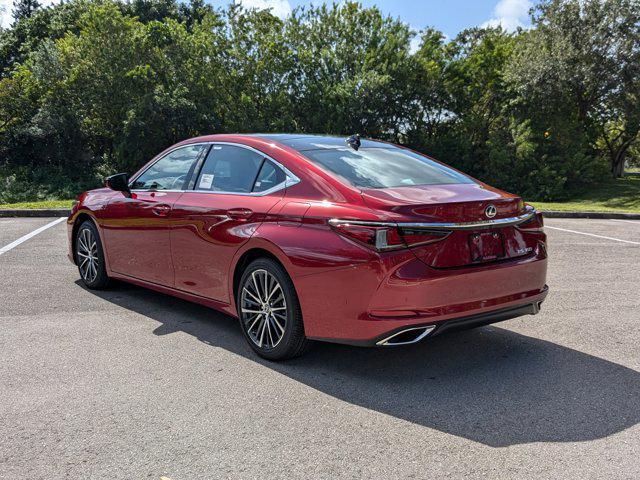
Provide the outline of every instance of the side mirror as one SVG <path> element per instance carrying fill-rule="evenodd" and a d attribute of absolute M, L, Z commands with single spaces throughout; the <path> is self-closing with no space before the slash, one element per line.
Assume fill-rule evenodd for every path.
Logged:
<path fill-rule="evenodd" d="M 119 173 L 114 175 L 110 176 L 105 179 L 105 186 L 115 191 L 118 191 L 126 193 L 130 193 L 128 182 L 128 174 L 124 173 Z"/>

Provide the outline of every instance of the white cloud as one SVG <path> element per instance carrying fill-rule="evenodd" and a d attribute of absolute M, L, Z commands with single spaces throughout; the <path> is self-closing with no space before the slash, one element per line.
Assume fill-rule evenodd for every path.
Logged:
<path fill-rule="evenodd" d="M 236 4 L 242 4 L 245 8 L 250 9 L 254 8 L 262 10 L 263 9 L 270 9 L 272 14 L 282 19 L 286 18 L 291 12 L 292 8 L 288 0 L 236 0 Z"/>
<path fill-rule="evenodd" d="M 13 22 L 12 14 L 13 6 L 13 0 L 0 0 L 0 27 L 4 28 L 8 28 Z M 56 0 L 38 0 L 42 7 L 48 6 L 54 3 L 57 3 Z"/>
<path fill-rule="evenodd" d="M 528 20 L 528 13 L 533 4 L 530 0 L 500 0 L 493 9 L 492 18 L 481 25 L 484 27 L 495 27 L 499 26 L 508 31 L 513 31 L 520 27 L 524 27 Z"/>

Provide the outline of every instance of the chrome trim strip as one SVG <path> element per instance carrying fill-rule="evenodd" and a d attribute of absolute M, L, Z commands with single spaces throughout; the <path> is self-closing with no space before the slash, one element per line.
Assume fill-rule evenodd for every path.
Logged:
<path fill-rule="evenodd" d="M 333 218 L 329 220 L 329 224 L 333 226 L 348 224 L 354 225 L 371 226 L 408 228 L 441 230 L 464 230 L 484 228 L 511 226 L 520 224 L 532 218 L 536 212 L 529 212 L 519 216 L 499 219 L 470 222 L 396 222 L 381 222 L 339 219 Z"/>
<path fill-rule="evenodd" d="M 230 142 L 220 142 L 213 141 L 209 142 L 196 142 L 175 147 L 168 151 L 166 154 L 159 158 L 142 171 L 136 173 L 134 177 L 129 181 L 130 187 L 135 181 L 139 177 L 159 161 L 176 150 L 182 148 L 200 145 L 229 145 L 244 148 L 252 151 L 265 158 L 284 171 L 286 177 L 284 181 L 263 192 L 239 192 L 215 191 L 195 189 L 187 190 L 155 190 L 131 189 L 132 192 L 191 192 L 226 195 L 256 196 L 264 196 L 294 185 L 300 182 L 300 179 L 287 168 L 267 154 L 250 146 L 238 143 Z"/>
<path fill-rule="evenodd" d="M 377 342 L 376 345 L 381 346 L 387 346 L 406 345 L 416 343 L 424 338 L 433 331 L 437 327 L 434 325 L 427 325 L 429 326 L 414 327 L 405 329 L 395 333 Z M 410 341 L 401 342 L 393 343 L 388 342 L 398 335 L 415 330 L 425 330 L 414 339 Z"/>
<path fill-rule="evenodd" d="M 365 221 L 344 219 L 332 218 L 327 221 L 331 226 L 348 225 L 374 226 L 383 227 L 398 227 L 399 224 L 394 222 L 387 222 Z"/>
<path fill-rule="evenodd" d="M 183 193 L 190 190 L 178 190 L 174 189 L 158 190 L 148 189 L 150 190 L 140 189 L 130 189 L 131 192 L 136 193 Z"/>

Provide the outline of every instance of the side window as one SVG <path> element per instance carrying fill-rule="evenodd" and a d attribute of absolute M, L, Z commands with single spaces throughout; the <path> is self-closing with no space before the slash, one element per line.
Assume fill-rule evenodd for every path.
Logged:
<path fill-rule="evenodd" d="M 270 189 L 284 182 L 286 178 L 285 174 L 280 168 L 268 161 L 265 161 L 257 177 L 253 188 L 253 192 L 262 192 Z"/>
<path fill-rule="evenodd" d="M 202 168 L 195 186 L 195 190 L 247 193 L 251 192 L 255 181 L 265 160 L 263 155 L 249 149 L 231 145 L 217 145 L 213 144 Z"/>
<path fill-rule="evenodd" d="M 132 189 L 155 190 L 180 190 L 184 189 L 191 169 L 200 154 L 205 147 L 204 145 L 192 145 L 179 148 L 163 157 L 154 164 L 135 180 L 131 186 Z"/>

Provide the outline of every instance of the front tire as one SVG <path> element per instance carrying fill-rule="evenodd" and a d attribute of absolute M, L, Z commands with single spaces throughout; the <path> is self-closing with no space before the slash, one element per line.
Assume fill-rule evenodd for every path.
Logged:
<path fill-rule="evenodd" d="M 92 289 L 104 289 L 109 283 L 109 278 L 106 272 L 105 260 L 102 246 L 97 228 L 92 221 L 88 220 L 81 224 L 76 233 L 75 244 L 75 258 L 82 281 L 87 288 Z"/>
<path fill-rule="evenodd" d="M 283 267 L 273 259 L 261 258 L 250 263 L 243 273 L 238 289 L 236 304 L 242 330 L 247 341 L 253 350 L 262 357 L 271 360 L 284 360 L 299 356 L 305 352 L 311 343 L 305 336 L 301 310 L 293 283 Z"/>

